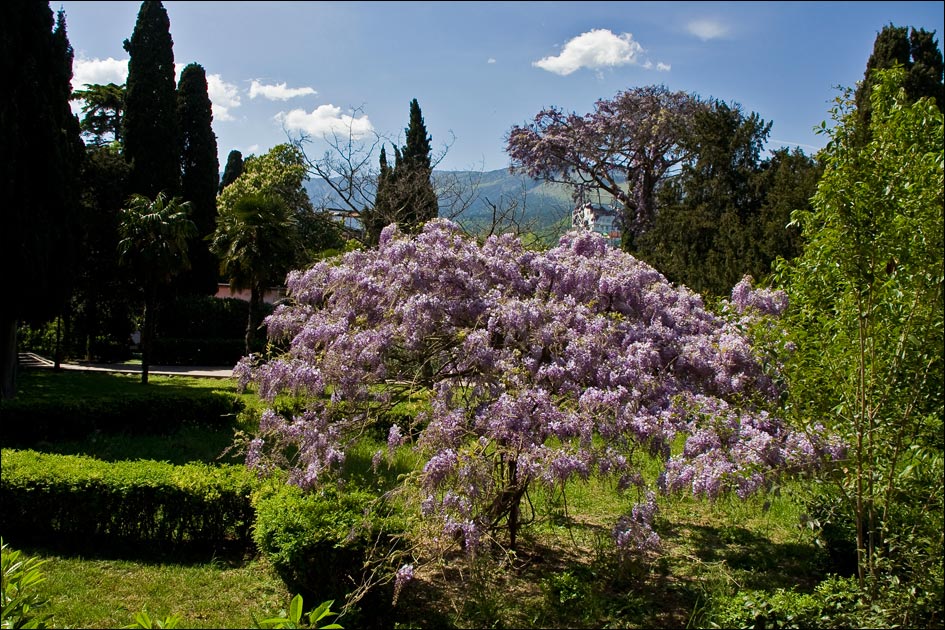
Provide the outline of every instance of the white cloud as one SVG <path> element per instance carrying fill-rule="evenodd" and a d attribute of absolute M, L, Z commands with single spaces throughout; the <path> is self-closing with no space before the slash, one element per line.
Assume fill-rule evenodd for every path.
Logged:
<path fill-rule="evenodd" d="M 281 123 L 290 131 L 300 131 L 319 137 L 334 133 L 341 135 L 346 135 L 350 132 L 354 139 L 361 138 L 373 132 L 374 128 L 367 115 L 355 118 L 347 114 L 341 114 L 341 108 L 328 104 L 317 107 L 310 114 L 302 109 L 295 109 L 288 112 L 279 112 L 274 119 Z"/>
<path fill-rule="evenodd" d="M 656 66 L 657 71 L 670 71 L 671 69 L 671 65 L 662 62 L 658 62 Z"/>
<path fill-rule="evenodd" d="M 74 90 L 84 90 L 88 85 L 95 84 L 104 85 L 110 83 L 121 85 L 126 82 L 128 71 L 128 59 L 117 60 L 111 57 L 104 59 L 88 59 L 80 57 L 76 59 L 73 65 L 73 73 L 72 86 Z"/>
<path fill-rule="evenodd" d="M 597 69 L 634 64 L 643 65 L 639 57 L 644 51 L 643 47 L 633 39 L 632 33 L 625 33 L 619 36 L 606 29 L 595 29 L 577 36 L 566 43 L 558 56 L 553 57 L 549 56 L 532 63 L 537 67 L 564 76 L 571 74 L 581 68 Z"/>
<path fill-rule="evenodd" d="M 725 37 L 729 32 L 729 28 L 725 25 L 717 21 L 710 19 L 702 19 L 689 22 L 686 27 L 689 33 L 705 41 Z"/>
<path fill-rule="evenodd" d="M 285 82 L 274 85 L 266 85 L 262 84 L 257 80 L 253 80 L 249 90 L 249 95 L 252 100 L 259 96 L 271 100 L 279 100 L 283 101 L 300 96 L 317 94 L 317 91 L 310 87 L 292 88 L 288 88 Z"/>
<path fill-rule="evenodd" d="M 487 60 L 488 65 L 489 64 L 494 64 L 496 63 L 496 59 L 491 57 Z"/>
<path fill-rule="evenodd" d="M 208 93 L 212 106 L 214 121 L 230 121 L 235 120 L 234 116 L 230 113 L 231 108 L 239 107 L 241 104 L 237 86 L 223 80 L 220 74 L 212 74 L 207 75 Z"/>

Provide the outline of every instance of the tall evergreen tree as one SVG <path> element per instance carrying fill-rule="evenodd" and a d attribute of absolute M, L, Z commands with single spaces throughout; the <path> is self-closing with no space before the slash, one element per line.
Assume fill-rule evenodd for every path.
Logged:
<path fill-rule="evenodd" d="M 907 72 L 904 86 L 911 103 L 923 97 L 934 98 L 940 111 L 945 111 L 945 88 L 943 82 L 943 55 L 934 37 L 935 33 L 908 27 L 899 27 L 889 24 L 879 32 L 874 42 L 873 50 L 868 60 L 863 80 L 858 85 L 854 97 L 857 113 L 857 136 L 859 144 L 867 144 L 870 139 L 869 129 L 872 109 L 870 95 L 876 82 L 876 71 L 902 66 Z"/>
<path fill-rule="evenodd" d="M 244 165 L 242 154 L 239 150 L 231 150 L 228 155 L 227 160 L 222 177 L 219 184 L 218 193 L 221 193 L 226 187 L 232 183 L 242 174 Z"/>
<path fill-rule="evenodd" d="M 181 193 L 183 198 L 191 203 L 191 219 L 197 227 L 197 234 L 190 240 L 188 248 L 191 268 L 178 279 L 178 286 L 188 292 L 211 295 L 217 291 L 219 262 L 209 250 L 206 238 L 214 232 L 216 225 L 216 197 L 219 181 L 219 166 L 217 154 L 217 141 L 212 129 L 212 113 L 205 71 L 199 64 L 191 63 L 183 69 L 178 87 L 178 117 L 181 134 Z"/>
<path fill-rule="evenodd" d="M 399 153 L 395 152 L 395 178 L 400 201 L 399 205 L 404 208 L 402 221 L 405 231 L 417 231 L 426 222 L 438 216 L 438 200 L 432 183 L 431 146 L 431 138 L 428 134 L 417 99 L 413 99 L 410 104 L 409 123 L 405 130 L 406 144 Z"/>
<path fill-rule="evenodd" d="M 178 121 L 173 46 L 168 15 L 162 3 L 157 0 L 145 0 L 141 5 L 133 33 L 130 39 L 124 41 L 124 48 L 129 54 L 124 133 L 125 158 L 132 164 L 131 192 L 144 195 L 152 199 L 161 191 L 170 197 L 178 196 L 180 189 L 180 137 Z"/>
<path fill-rule="evenodd" d="M 16 330 L 20 321 L 49 321 L 61 312 L 67 299 L 77 218 L 78 172 L 83 154 L 78 121 L 70 109 L 73 52 L 67 37 L 64 13 L 60 11 L 55 23 L 49 4 L 26 0 L 13 0 L 0 6 L 0 61 L 5 79 L 4 95 L 0 102 L 0 151 L 3 156 L 0 194 L 3 198 L 0 252 L 0 268 L 8 271 L 8 296 L 0 306 L 0 396 L 7 398 L 15 395 L 15 373 L 17 350 Z"/>

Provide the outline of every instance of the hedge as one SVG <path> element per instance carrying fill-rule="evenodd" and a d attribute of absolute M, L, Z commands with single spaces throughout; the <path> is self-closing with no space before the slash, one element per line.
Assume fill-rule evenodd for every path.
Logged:
<path fill-rule="evenodd" d="M 368 573 L 366 562 L 375 548 L 388 548 L 396 544 L 398 534 L 403 533 L 403 523 L 393 516 L 381 516 L 369 509 L 378 497 L 372 493 L 354 488 L 339 489 L 332 486 L 313 492 L 305 492 L 293 485 L 269 485 L 260 488 L 254 498 L 256 517 L 253 535 L 257 547 L 267 558 L 290 589 L 306 596 L 341 601 L 361 583 Z M 389 612 L 392 595 L 391 584 L 373 589 L 361 603 L 360 610 L 356 617 L 361 626 L 372 627 L 383 621 Z"/>
<path fill-rule="evenodd" d="M 7 446 L 28 446 L 40 441 L 50 441 L 80 439 L 96 431 L 104 433 L 169 434 L 186 424 L 217 426 L 228 426 L 245 405 L 238 395 L 226 392 L 182 389 L 178 391 L 143 392 L 137 395 L 105 396 L 93 398 L 35 399 L 14 398 L 0 402 L 0 440 Z"/>
<path fill-rule="evenodd" d="M 114 542 L 144 543 L 172 547 L 187 543 L 252 545 L 251 531 L 254 515 L 251 496 L 256 484 L 254 475 L 243 466 L 192 463 L 180 466 L 149 460 L 106 462 L 83 456 L 48 454 L 27 450 L 3 449 L 0 483 L 0 529 L 9 539 L 45 542 L 54 541 L 69 548 Z"/>

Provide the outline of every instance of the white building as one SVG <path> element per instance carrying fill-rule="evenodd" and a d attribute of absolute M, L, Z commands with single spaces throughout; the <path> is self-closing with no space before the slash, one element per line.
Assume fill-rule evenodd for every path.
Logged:
<path fill-rule="evenodd" d="M 607 208 L 587 202 L 574 208 L 572 215 L 572 228 L 593 231 L 603 235 L 609 244 L 616 247 L 620 246 L 622 230 L 621 218 L 619 210 L 615 208 Z"/>

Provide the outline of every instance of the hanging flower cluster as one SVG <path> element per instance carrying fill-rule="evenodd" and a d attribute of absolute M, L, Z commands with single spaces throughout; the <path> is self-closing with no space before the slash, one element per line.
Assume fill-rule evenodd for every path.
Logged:
<path fill-rule="evenodd" d="M 443 541 L 459 541 L 473 551 L 500 528 L 508 528 L 514 547 L 523 498 L 531 485 L 557 486 L 599 474 L 616 480 L 619 488 L 636 488 L 644 500 L 614 528 L 615 539 L 623 549 L 651 549 L 659 544 L 652 529 L 655 502 L 641 471 L 642 457 L 660 456 L 667 464 L 659 485 L 664 491 L 683 490 L 712 497 L 731 490 L 743 497 L 764 485 L 775 471 L 812 466 L 828 449 L 825 441 L 794 433 L 764 408 L 778 393 L 739 326 L 706 310 L 700 297 L 683 287 L 674 287 L 652 267 L 614 248 L 594 233 L 570 233 L 548 252 L 529 251 L 512 235 L 493 236 L 480 245 L 447 220 L 433 220 L 417 236 L 407 237 L 391 225 L 383 231 L 378 249 L 353 252 L 288 276 L 289 300 L 266 321 L 271 338 L 286 345 L 285 355 L 260 363 L 249 356 L 236 368 L 243 384 L 254 383 L 263 398 L 272 402 L 281 391 L 303 394 L 304 408 L 293 416 L 266 411 L 247 463 L 263 473 L 275 466 L 289 467 L 291 482 L 307 488 L 316 485 L 340 465 L 351 440 L 407 396 L 424 393 L 430 404 L 410 425 L 390 427 L 387 454 L 403 444 L 411 444 L 426 460 L 415 479 L 423 495 L 421 513 L 435 523 Z M 750 286 L 741 288 L 740 301 L 753 305 Z"/>

